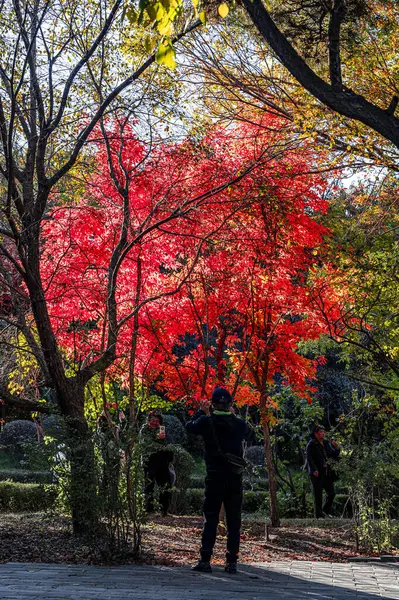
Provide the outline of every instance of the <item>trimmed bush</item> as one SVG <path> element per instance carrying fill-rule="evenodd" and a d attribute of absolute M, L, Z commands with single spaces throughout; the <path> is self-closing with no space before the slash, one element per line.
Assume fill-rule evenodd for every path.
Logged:
<path fill-rule="evenodd" d="M 245 457 L 247 461 L 251 463 L 251 465 L 261 467 L 265 467 L 265 451 L 263 446 L 252 446 L 246 449 Z"/>
<path fill-rule="evenodd" d="M 57 495 L 57 487 L 53 485 L 27 484 L 8 481 L 0 482 L 0 512 L 30 512 L 46 510 L 53 506 Z"/>
<path fill-rule="evenodd" d="M 203 491 L 205 484 L 205 476 L 201 475 L 192 475 L 190 478 L 190 488 L 193 489 L 202 489 Z"/>
<path fill-rule="evenodd" d="M 191 476 L 195 468 L 195 462 L 189 452 L 182 447 L 178 445 L 171 445 L 167 447 L 173 451 L 174 455 L 173 464 L 176 474 L 176 482 L 175 486 L 178 488 L 186 489 L 189 487 Z"/>
<path fill-rule="evenodd" d="M 192 489 L 181 489 L 174 492 L 171 509 L 172 514 L 183 514 L 200 515 L 202 514 L 204 498 L 204 489 L 190 488 Z M 263 511 L 265 512 L 268 506 L 268 493 L 264 492 L 260 492 L 244 491 L 243 512 L 250 513 Z"/>
<path fill-rule="evenodd" d="M 184 445 L 187 440 L 187 435 L 184 427 L 180 420 L 176 416 L 170 415 L 164 415 L 163 419 L 166 430 L 167 439 L 170 444 Z"/>
<path fill-rule="evenodd" d="M 313 508 L 313 498 L 310 489 L 306 495 L 305 508 L 302 503 L 302 498 L 299 498 L 293 495 L 291 491 L 277 490 L 277 497 L 280 517 L 289 519 L 294 518 L 308 518 L 312 516 L 314 511 Z"/>
<path fill-rule="evenodd" d="M 62 434 L 65 426 L 65 423 L 62 417 L 58 415 L 47 415 L 43 417 L 42 424 L 45 435 L 53 437 L 57 437 Z"/>
<path fill-rule="evenodd" d="M 262 511 L 266 511 L 267 506 L 268 508 L 269 494 L 264 491 L 244 491 L 243 508 L 243 512 L 250 513 Z"/>
<path fill-rule="evenodd" d="M 190 514 L 201 515 L 203 510 L 204 494 L 204 489 L 190 489 L 187 490 L 189 498 Z"/>
<path fill-rule="evenodd" d="M 53 479 L 52 474 L 48 471 L 37 471 L 15 470 L 11 470 L 9 471 L 0 471 L 0 481 L 5 481 L 10 480 L 14 482 L 27 483 L 51 483 Z"/>
<path fill-rule="evenodd" d="M 188 514 L 190 511 L 190 501 L 187 493 L 190 483 L 191 476 L 195 468 L 195 462 L 191 455 L 183 447 L 170 445 L 170 449 L 174 451 L 174 457 L 173 464 L 176 474 L 176 478 L 175 489 L 173 490 L 170 511 L 173 514 Z"/>
<path fill-rule="evenodd" d="M 32 421 L 24 420 L 14 420 L 16 421 L 11 421 L 5 425 L 0 435 L 0 446 L 5 446 L 11 454 L 23 457 L 26 451 L 26 445 L 37 442 L 37 430 L 35 425 Z"/>
<path fill-rule="evenodd" d="M 244 476 L 243 481 L 243 485 L 245 490 L 256 491 L 268 491 L 268 479 L 259 475 L 255 474 L 251 474 L 250 476 Z"/>

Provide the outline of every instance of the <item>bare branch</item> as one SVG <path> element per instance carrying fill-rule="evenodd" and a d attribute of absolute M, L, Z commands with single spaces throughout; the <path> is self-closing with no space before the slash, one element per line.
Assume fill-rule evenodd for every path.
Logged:
<path fill-rule="evenodd" d="M 107 109 L 113 101 L 116 98 L 145 72 L 155 61 L 155 52 L 129 77 L 112 90 L 102 103 L 88 125 L 80 132 L 76 145 L 68 161 L 47 181 L 50 188 L 55 185 L 59 179 L 69 171 L 75 163 L 78 156 L 82 148 L 88 139 L 91 133 L 97 124 L 104 115 Z M 174 44 L 182 38 L 189 33 L 203 24 L 198 20 L 173 39 Z"/>
<path fill-rule="evenodd" d="M 48 413 L 53 412 L 49 406 L 16 396 L 10 393 L 4 385 L 0 383 L 0 398 L 3 403 L 7 406 L 11 406 L 22 410 L 35 412 Z"/>
<path fill-rule="evenodd" d="M 101 31 L 89 49 L 77 64 L 71 72 L 65 85 L 57 115 L 53 121 L 47 123 L 47 133 L 49 134 L 55 130 L 59 124 L 61 120 L 65 110 L 71 88 L 76 77 L 82 68 L 89 60 L 106 36 L 114 20 L 116 14 L 124 0 L 116 0 L 107 18 Z M 97 123 L 101 115 L 100 114 L 96 121 Z"/>

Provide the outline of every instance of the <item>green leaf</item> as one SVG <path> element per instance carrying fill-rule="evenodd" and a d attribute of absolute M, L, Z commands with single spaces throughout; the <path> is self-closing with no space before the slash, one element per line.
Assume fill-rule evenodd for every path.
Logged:
<path fill-rule="evenodd" d="M 144 46 L 147 53 L 151 53 L 154 48 L 155 44 L 155 38 L 154 38 L 149 35 L 147 35 L 144 41 Z"/>
<path fill-rule="evenodd" d="M 171 42 L 161 43 L 158 47 L 155 58 L 158 65 L 164 64 L 168 68 L 173 70 L 176 66 L 176 62 L 175 58 L 176 54 Z"/>
<path fill-rule="evenodd" d="M 133 25 L 138 21 L 138 17 L 139 15 L 138 11 L 131 7 L 129 7 L 126 11 L 126 15 L 130 24 Z"/>

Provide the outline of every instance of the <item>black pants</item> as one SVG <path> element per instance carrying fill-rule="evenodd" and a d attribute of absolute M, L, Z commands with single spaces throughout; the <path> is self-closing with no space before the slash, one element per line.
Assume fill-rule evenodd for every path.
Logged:
<path fill-rule="evenodd" d="M 326 475 L 319 474 L 319 477 L 315 477 L 314 475 L 311 475 L 311 480 L 313 488 L 315 508 L 315 514 L 316 518 L 324 515 L 322 513 L 330 513 L 335 495 L 334 482 L 332 478 Z M 326 500 L 323 506 L 323 489 L 326 493 Z"/>
<path fill-rule="evenodd" d="M 219 521 L 219 514 L 221 509 L 222 503 L 224 504 L 227 529 L 227 549 L 226 558 L 228 562 L 236 562 L 238 557 L 240 540 L 241 516 L 243 495 L 242 476 L 233 474 L 223 473 L 207 475 L 205 485 L 205 495 L 203 511 L 204 513 L 204 526 L 202 535 L 201 558 L 204 561 L 209 561 L 212 555 L 217 533 L 217 529 Z"/>
<path fill-rule="evenodd" d="M 159 501 L 162 510 L 162 514 L 166 515 L 168 511 L 171 499 L 171 474 L 169 470 L 169 463 L 162 463 L 155 466 L 151 465 L 152 468 L 145 469 L 145 482 L 146 512 L 154 512 L 154 498 L 155 484 L 158 484 L 160 491 Z"/>

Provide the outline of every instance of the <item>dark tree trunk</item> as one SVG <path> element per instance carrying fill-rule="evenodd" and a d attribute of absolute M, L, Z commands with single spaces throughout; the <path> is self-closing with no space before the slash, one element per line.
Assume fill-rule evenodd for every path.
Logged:
<path fill-rule="evenodd" d="M 70 484 L 70 497 L 72 513 L 73 529 L 75 534 L 95 535 L 98 530 L 99 501 L 98 492 L 98 483 L 95 459 L 94 444 L 89 427 L 83 413 L 83 404 L 81 414 L 66 417 L 68 456 L 70 460 L 71 475 Z"/>
<path fill-rule="evenodd" d="M 270 503 L 270 516 L 272 527 L 280 527 L 280 522 L 277 499 L 277 483 L 275 470 L 272 457 L 272 452 L 270 434 L 270 430 L 267 421 L 267 409 L 265 403 L 261 401 L 261 419 L 262 429 L 264 436 L 264 445 L 266 464 L 268 475 L 268 479 Z"/>
<path fill-rule="evenodd" d="M 74 532 L 80 534 L 92 534 L 97 531 L 98 519 L 98 505 L 97 482 L 95 464 L 94 445 L 87 422 L 84 415 L 84 392 L 85 382 L 66 377 L 64 361 L 58 346 L 51 323 L 40 274 L 38 243 L 39 231 L 32 226 L 24 243 L 29 250 L 27 261 L 26 284 L 29 292 L 30 300 L 44 358 L 56 393 L 60 411 L 66 422 L 67 436 L 66 444 L 71 471 L 71 488 L 69 492 L 71 504 Z"/>

